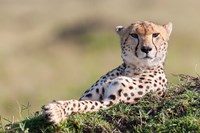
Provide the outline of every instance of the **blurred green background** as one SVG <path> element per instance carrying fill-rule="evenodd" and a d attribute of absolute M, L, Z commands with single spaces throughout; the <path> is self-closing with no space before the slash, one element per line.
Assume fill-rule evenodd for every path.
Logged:
<path fill-rule="evenodd" d="M 1 117 L 11 120 L 18 120 L 22 118 L 21 113 L 24 117 L 30 112 L 38 111 L 42 105 L 46 104 L 54 99 L 78 99 L 83 92 L 102 75 L 108 71 L 121 64 L 120 49 L 119 39 L 114 30 L 116 25 L 122 25 L 126 26 L 137 20 L 149 20 L 157 23 L 164 24 L 170 21 L 173 22 L 173 32 L 169 44 L 169 49 L 166 61 L 166 71 L 171 85 L 178 81 L 171 75 L 180 73 L 194 75 L 200 74 L 200 17 L 200 1 L 196 0 L 165 0 L 167 1 L 156 0 L 81 0 L 72 1 L 66 0 L 1 0 L 0 3 L 0 113 Z M 20 111 L 26 108 L 27 104 L 31 104 L 30 110 Z"/>

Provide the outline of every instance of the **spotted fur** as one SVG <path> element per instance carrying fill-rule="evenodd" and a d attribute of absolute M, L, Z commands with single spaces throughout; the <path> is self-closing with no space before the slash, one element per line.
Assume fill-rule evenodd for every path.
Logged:
<path fill-rule="evenodd" d="M 172 29 L 172 24 L 160 25 L 147 21 L 139 21 L 134 23 L 127 27 L 119 26 L 116 27 L 116 31 L 120 37 L 121 43 L 121 54 L 123 61 L 122 65 L 121 65 L 109 72 L 103 76 L 95 83 L 83 94 L 79 100 L 54 101 L 43 107 L 43 114 L 47 117 L 48 121 L 53 123 L 58 124 L 62 121 L 67 119 L 67 117 L 73 113 L 79 112 L 80 113 L 97 111 L 101 109 L 106 109 L 110 107 L 114 104 L 125 103 L 129 104 L 133 104 L 140 100 L 143 96 L 149 92 L 154 92 L 158 94 L 158 95 L 162 95 L 166 89 L 167 84 L 167 80 L 163 69 L 165 57 L 167 52 L 168 42 Z"/>

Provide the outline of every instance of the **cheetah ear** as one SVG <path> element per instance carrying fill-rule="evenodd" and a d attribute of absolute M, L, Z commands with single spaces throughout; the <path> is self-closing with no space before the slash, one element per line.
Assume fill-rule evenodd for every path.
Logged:
<path fill-rule="evenodd" d="M 168 35 L 169 37 L 172 31 L 172 23 L 170 22 L 162 26 L 166 29 Z"/>
<path fill-rule="evenodd" d="M 119 35 L 121 36 L 122 35 L 125 28 L 124 26 L 116 26 L 115 30 L 118 34 Z"/>

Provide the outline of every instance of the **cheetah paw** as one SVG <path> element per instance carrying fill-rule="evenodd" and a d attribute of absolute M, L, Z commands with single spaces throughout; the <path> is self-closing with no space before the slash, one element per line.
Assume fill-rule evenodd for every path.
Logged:
<path fill-rule="evenodd" d="M 59 102 L 53 101 L 54 102 L 50 103 L 49 104 L 42 107 L 43 113 L 45 117 L 47 120 L 47 122 L 57 125 L 64 120 L 65 117 L 64 116 L 62 112 L 63 112 L 63 109 L 59 106 Z"/>

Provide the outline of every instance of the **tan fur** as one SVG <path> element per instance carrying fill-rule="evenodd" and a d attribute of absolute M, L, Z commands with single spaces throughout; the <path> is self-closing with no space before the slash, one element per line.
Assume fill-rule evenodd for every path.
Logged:
<path fill-rule="evenodd" d="M 162 26 L 148 21 L 137 21 L 126 28 L 122 26 L 117 26 L 116 31 L 120 37 L 121 45 L 121 54 L 123 61 L 121 65 L 109 72 L 103 76 L 94 84 L 81 96 L 80 100 L 55 101 L 43 107 L 43 111 L 48 121 L 53 123 L 58 124 L 62 121 L 67 119 L 67 117 L 73 113 L 79 112 L 80 113 L 91 112 L 109 108 L 114 104 L 125 103 L 130 104 L 134 104 L 146 94 L 152 91 L 158 94 L 158 95 L 162 95 L 166 89 L 167 84 L 167 80 L 164 71 L 164 62 L 167 51 L 169 37 L 171 33 L 172 29 L 172 24 L 170 23 Z"/>

